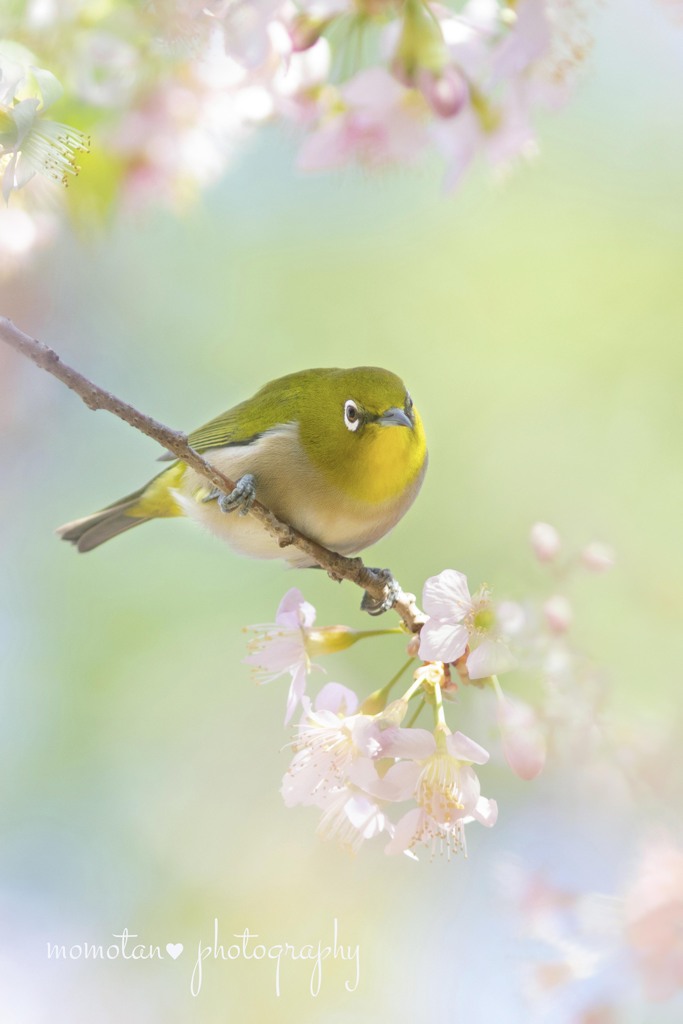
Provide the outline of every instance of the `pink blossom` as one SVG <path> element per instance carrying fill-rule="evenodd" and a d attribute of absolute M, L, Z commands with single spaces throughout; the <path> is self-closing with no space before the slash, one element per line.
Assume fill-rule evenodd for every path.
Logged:
<path fill-rule="evenodd" d="M 430 661 L 454 662 L 464 655 L 469 645 L 475 647 L 467 657 L 467 671 L 470 679 L 478 679 L 502 673 L 515 667 L 516 661 L 496 627 L 496 619 L 487 588 L 482 588 L 472 597 L 469 592 L 466 575 L 454 570 L 444 570 L 440 575 L 427 579 L 423 589 L 423 605 L 428 617 L 421 631 L 419 652 L 422 659 Z"/>
<path fill-rule="evenodd" d="M 536 777 L 544 767 L 546 756 L 546 740 L 539 721 L 533 709 L 523 701 L 500 695 L 497 702 L 497 719 L 502 741 L 504 755 L 509 766 L 516 775 L 525 780 L 530 780 Z"/>
<path fill-rule="evenodd" d="M 283 598 L 278 608 L 274 624 L 250 627 L 256 635 L 249 645 L 253 652 L 245 658 L 244 662 L 256 668 L 263 683 L 267 683 L 287 673 L 291 675 L 291 684 L 287 700 L 285 724 L 289 722 L 304 693 L 306 678 L 311 669 L 311 664 L 307 643 L 315 618 L 315 609 L 310 603 L 306 602 L 298 588 L 291 588 Z"/>
<path fill-rule="evenodd" d="M 447 735 L 440 731 L 436 736 L 424 730 L 404 729 L 383 747 L 383 754 L 406 757 L 392 765 L 375 785 L 374 792 L 389 801 L 398 802 L 414 799 L 418 806 L 407 811 L 397 824 L 395 833 L 387 848 L 386 853 L 409 852 L 415 845 L 426 843 L 439 845 L 450 854 L 465 848 L 464 825 L 475 820 L 489 827 L 495 823 L 497 812 L 496 803 L 481 796 L 479 781 L 472 764 L 485 764 L 489 755 L 481 746 L 460 732 Z"/>
<path fill-rule="evenodd" d="M 515 7 L 515 17 L 512 29 L 494 51 L 492 59 L 492 82 L 495 83 L 522 74 L 534 63 L 548 54 L 552 44 L 552 35 L 547 12 L 547 0 L 521 0 Z"/>
<path fill-rule="evenodd" d="M 683 849 L 665 837 L 652 843 L 645 849 L 635 878 L 625 893 L 624 911 L 626 939 L 635 957 L 648 998 L 658 1001 L 668 999 L 683 987 Z"/>
<path fill-rule="evenodd" d="M 288 698 L 285 724 L 289 722 L 296 707 L 304 693 L 306 677 L 313 666 L 311 659 L 318 656 L 343 650 L 351 646 L 366 634 L 341 625 L 335 626 L 314 627 L 316 610 L 303 597 L 298 588 L 291 588 L 278 606 L 275 623 L 248 627 L 255 635 L 249 643 L 251 653 L 244 659 L 245 663 L 254 667 L 260 682 L 267 683 L 286 673 L 290 674 L 292 680 Z"/>
<path fill-rule="evenodd" d="M 359 702 L 354 692 L 336 683 L 329 683 L 321 690 L 312 708 L 305 695 L 302 699 L 304 714 L 297 727 L 297 733 L 293 745 L 295 751 L 293 759 L 283 780 L 282 793 L 287 807 L 299 804 L 323 804 L 330 791 L 346 784 L 349 769 L 353 761 L 359 758 L 377 756 L 380 750 L 379 727 L 375 717 L 354 713 Z"/>
<path fill-rule="evenodd" d="M 299 167 L 304 170 L 323 170 L 342 166 L 355 160 L 369 167 L 378 167 L 395 163 L 415 163 L 428 141 L 426 126 L 426 107 L 415 93 L 401 85 L 384 69 L 377 67 L 360 72 L 339 89 L 338 94 L 323 113 L 316 129 L 305 141 L 299 155 Z"/>

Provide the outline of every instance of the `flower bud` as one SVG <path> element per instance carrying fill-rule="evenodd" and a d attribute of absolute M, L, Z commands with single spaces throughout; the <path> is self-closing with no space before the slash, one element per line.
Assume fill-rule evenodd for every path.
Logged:
<path fill-rule="evenodd" d="M 543 606 L 543 610 L 547 624 L 552 631 L 556 633 L 562 633 L 566 632 L 571 624 L 573 615 L 571 605 L 569 601 L 564 595 L 559 594 L 553 596 L 546 601 Z"/>
<path fill-rule="evenodd" d="M 420 637 L 419 633 L 415 633 L 410 639 L 407 645 L 406 652 L 411 657 L 415 657 L 418 655 L 420 642 Z"/>
<path fill-rule="evenodd" d="M 317 18 L 303 12 L 296 15 L 287 26 L 288 33 L 291 41 L 293 52 L 302 52 L 314 46 L 329 22 L 329 19 Z"/>
<path fill-rule="evenodd" d="M 428 70 L 421 70 L 417 72 L 416 79 L 417 86 L 434 113 L 443 118 L 448 118 L 456 116 L 467 102 L 469 94 L 467 83 L 462 74 L 455 67 L 447 67 L 440 75 Z"/>
<path fill-rule="evenodd" d="M 558 532 L 552 525 L 542 522 L 538 522 L 533 525 L 530 535 L 530 541 L 535 554 L 540 562 L 549 562 L 554 560 L 560 551 L 561 541 Z"/>
<path fill-rule="evenodd" d="M 615 557 L 613 549 L 607 545 L 597 542 L 592 542 L 584 548 L 581 554 L 581 560 L 584 566 L 588 569 L 595 572 L 603 572 L 612 568 L 615 561 Z"/>
<path fill-rule="evenodd" d="M 422 0 L 406 0 L 403 15 L 402 28 L 392 66 L 393 73 L 404 84 L 414 83 L 420 71 L 429 71 L 437 76 L 441 75 L 447 63 L 447 51 L 440 25 L 436 17 Z"/>
<path fill-rule="evenodd" d="M 344 626 L 333 626 L 312 628 L 308 631 L 305 642 L 306 649 L 309 656 L 314 657 L 324 654 L 335 653 L 346 649 L 356 643 L 364 634 Z"/>

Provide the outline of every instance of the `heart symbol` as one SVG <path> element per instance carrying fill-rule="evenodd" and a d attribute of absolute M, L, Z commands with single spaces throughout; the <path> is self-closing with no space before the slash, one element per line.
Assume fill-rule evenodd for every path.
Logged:
<path fill-rule="evenodd" d="M 168 943 L 166 946 L 167 953 L 171 956 L 173 960 L 176 960 L 183 951 L 184 947 L 182 943 Z"/>

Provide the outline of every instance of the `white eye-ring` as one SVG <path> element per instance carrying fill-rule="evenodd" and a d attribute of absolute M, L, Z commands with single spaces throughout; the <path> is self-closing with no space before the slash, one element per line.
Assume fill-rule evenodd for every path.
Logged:
<path fill-rule="evenodd" d="M 351 400 L 346 400 L 344 408 L 344 421 L 347 428 L 351 431 L 356 431 L 360 425 L 361 419 L 359 410 L 355 402 Z"/>

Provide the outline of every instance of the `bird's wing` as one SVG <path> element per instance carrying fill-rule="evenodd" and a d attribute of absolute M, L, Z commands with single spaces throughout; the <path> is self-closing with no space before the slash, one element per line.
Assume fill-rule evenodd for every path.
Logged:
<path fill-rule="evenodd" d="M 302 398 L 301 384 L 296 380 L 308 375 L 300 373 L 271 382 L 264 387 L 251 399 L 246 400 L 214 418 L 201 427 L 189 434 L 188 440 L 192 447 L 201 454 L 212 449 L 238 446 L 246 446 L 255 442 L 267 432 L 296 419 L 295 411 Z M 161 456 L 160 461 L 172 461 L 177 457 L 169 452 Z M 286 395 L 283 395 L 283 385 L 287 385 Z"/>
<path fill-rule="evenodd" d="M 262 436 L 263 430 L 254 429 L 255 424 L 250 424 L 250 429 L 245 429 L 244 418 L 241 414 L 239 405 L 221 414 L 188 435 L 188 441 L 195 450 L 201 454 L 211 449 L 228 447 L 249 445 Z M 158 461 L 173 461 L 178 457 L 168 450 L 160 457 Z"/>
<path fill-rule="evenodd" d="M 240 415 L 240 407 L 238 406 L 216 417 L 198 429 L 190 433 L 188 439 L 191 446 L 201 454 L 209 449 L 251 444 L 264 432 L 259 428 L 260 424 L 249 423 L 249 428 L 245 428 L 244 417 Z"/>

